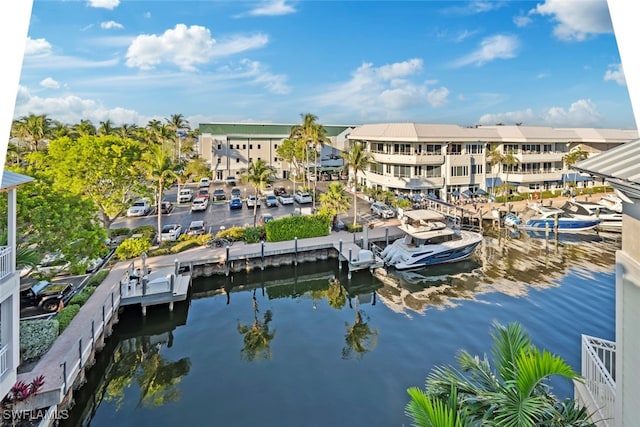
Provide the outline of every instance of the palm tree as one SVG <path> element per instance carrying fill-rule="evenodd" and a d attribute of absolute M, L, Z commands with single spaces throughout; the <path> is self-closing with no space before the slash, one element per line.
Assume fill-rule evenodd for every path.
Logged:
<path fill-rule="evenodd" d="M 115 133 L 117 129 L 113 127 L 113 122 L 109 119 L 108 119 L 104 121 L 100 121 L 98 131 L 97 129 L 97 134 L 100 135 L 111 135 Z"/>
<path fill-rule="evenodd" d="M 133 124 L 130 125 L 125 123 L 119 127 L 115 130 L 115 134 L 117 135 L 124 140 L 129 138 L 130 139 L 136 139 L 137 135 L 138 128 L 137 125 Z"/>
<path fill-rule="evenodd" d="M 241 352 L 246 360 L 251 361 L 258 359 L 270 360 L 271 356 L 270 342 L 275 338 L 275 331 L 269 331 L 269 324 L 272 320 L 273 316 L 271 310 L 265 310 L 262 323 L 258 318 L 259 309 L 255 289 L 252 296 L 253 304 L 254 319 L 251 326 L 245 325 L 239 322 L 237 328 L 239 333 L 244 336 L 244 346 Z"/>
<path fill-rule="evenodd" d="M 357 180 L 358 172 L 363 170 L 368 166 L 372 159 L 372 154 L 366 151 L 363 144 L 359 142 L 355 142 L 350 148 L 349 150 L 342 153 L 342 157 L 344 161 L 345 166 L 353 171 L 354 188 L 353 199 L 353 208 L 354 212 L 353 223 L 354 227 L 357 223 Z"/>
<path fill-rule="evenodd" d="M 347 211 L 350 207 L 347 195 L 344 192 L 344 186 L 340 183 L 331 183 L 328 187 L 327 192 L 320 195 L 320 213 L 329 216 L 332 220 L 332 225 L 335 225 L 336 219 L 339 214 Z"/>
<path fill-rule="evenodd" d="M 18 137 L 26 140 L 31 146 L 31 151 L 38 151 L 40 143 L 49 138 L 51 133 L 52 121 L 45 115 L 41 115 L 29 114 L 28 116 L 24 116 L 19 119 L 15 125 L 15 129 Z"/>
<path fill-rule="evenodd" d="M 177 151 L 176 159 L 180 160 L 181 142 L 181 138 L 188 136 L 186 135 L 183 136 L 179 134 L 179 130 L 189 128 L 189 123 L 182 114 L 173 114 L 168 118 L 164 118 L 168 126 L 174 133 L 175 143 L 175 147 Z"/>
<path fill-rule="evenodd" d="M 139 163 L 147 179 L 155 184 L 156 188 L 156 200 L 157 222 L 157 239 L 159 244 L 161 244 L 160 234 L 162 229 L 162 212 L 160 208 L 162 202 L 165 185 L 171 179 L 177 179 L 178 173 L 177 166 L 170 157 L 166 155 L 160 146 L 151 146 L 143 155 L 142 161 Z"/>
<path fill-rule="evenodd" d="M 595 426 L 590 420 L 585 408 L 577 407 L 572 398 L 561 402 L 552 394 L 548 380 L 553 376 L 560 376 L 570 380 L 580 380 L 579 375 L 561 358 L 545 350 L 541 351 L 534 346 L 531 339 L 518 322 L 505 326 L 494 323 L 492 333 L 493 342 L 492 353 L 495 369 L 486 356 L 482 359 L 463 350 L 457 358 L 460 369 L 448 366 L 434 368 L 427 378 L 425 391 L 412 387 L 408 391 L 412 400 L 407 407 L 407 414 L 414 417 L 414 425 L 419 426 L 435 425 L 420 420 L 413 415 L 426 413 L 430 405 L 437 401 L 449 402 L 448 406 L 466 420 L 466 425 L 532 426 L 561 426 L 568 425 Z"/>
<path fill-rule="evenodd" d="M 96 129 L 92 122 L 88 120 L 87 120 L 82 119 L 80 123 L 73 126 L 73 130 L 78 136 L 82 136 L 95 135 L 96 133 Z"/>
<path fill-rule="evenodd" d="M 314 152 L 314 161 L 317 160 L 317 149 L 322 146 L 322 144 L 329 142 L 329 138 L 326 135 L 326 131 L 323 126 L 316 122 L 318 118 L 315 114 L 308 113 L 304 114 L 301 114 L 303 121 L 301 125 L 292 126 L 290 138 L 303 142 L 305 147 L 305 153 L 307 168 L 308 168 L 310 150 Z M 305 178 L 308 177 L 308 170 L 305 170 Z M 317 176 L 317 165 L 314 170 Z M 309 182 L 307 178 L 307 187 L 310 187 Z"/>
<path fill-rule="evenodd" d="M 574 164 L 587 158 L 588 158 L 589 154 L 588 152 L 582 150 L 581 146 L 577 146 L 570 150 L 563 158 L 565 164 L 567 169 L 571 169 Z"/>
<path fill-rule="evenodd" d="M 349 359 L 355 352 L 356 358 L 362 358 L 367 353 L 373 350 L 377 344 L 378 331 L 369 327 L 368 322 L 368 318 L 363 311 L 358 309 L 358 299 L 356 295 L 355 299 L 356 301 L 355 310 L 356 316 L 353 324 L 351 325 L 345 323 L 346 328 L 345 341 L 346 345 L 342 350 L 342 359 Z"/>
<path fill-rule="evenodd" d="M 486 154 L 486 158 L 490 165 L 492 173 L 494 170 L 496 165 L 503 163 L 504 158 L 503 154 L 499 150 L 497 144 L 492 144 Z M 493 176 L 493 180 L 492 185 L 490 192 L 495 195 L 495 190 L 496 186 L 495 184 L 497 180 L 497 172 L 495 172 Z"/>
<path fill-rule="evenodd" d="M 265 185 L 272 182 L 276 170 L 271 166 L 267 164 L 264 160 L 258 159 L 258 160 L 249 164 L 248 168 L 244 168 L 240 170 L 241 180 L 243 183 L 247 183 L 253 186 L 255 190 L 256 203 L 254 204 L 254 208 L 253 217 L 254 215 L 253 227 L 256 227 L 257 208 L 259 191 L 263 190 Z"/>
<path fill-rule="evenodd" d="M 505 193 L 504 191 L 505 198 L 505 202 L 508 195 L 506 190 L 510 187 L 508 183 L 508 179 L 510 171 L 512 171 L 513 167 L 520 163 L 519 159 L 514 154 L 513 150 L 509 150 L 502 158 L 502 163 L 506 170 L 505 187 Z"/>

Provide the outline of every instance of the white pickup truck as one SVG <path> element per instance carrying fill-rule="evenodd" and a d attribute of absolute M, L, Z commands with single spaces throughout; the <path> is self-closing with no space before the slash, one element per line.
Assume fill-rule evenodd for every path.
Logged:
<path fill-rule="evenodd" d="M 188 203 L 192 201 L 193 197 L 192 190 L 188 188 L 184 188 L 179 191 L 177 198 L 177 202 L 180 203 Z"/>

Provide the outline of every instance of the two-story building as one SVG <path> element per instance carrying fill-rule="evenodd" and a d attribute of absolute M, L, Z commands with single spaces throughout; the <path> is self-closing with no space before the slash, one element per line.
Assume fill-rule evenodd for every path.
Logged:
<path fill-rule="evenodd" d="M 33 178 L 8 171 L 3 171 L 0 187 L 0 192 L 6 193 L 7 201 L 6 223 L 7 231 L 7 244 L 0 247 L 0 397 L 5 397 L 17 380 L 17 368 L 20 363 L 19 340 L 20 304 L 20 275 L 16 268 L 16 243 L 17 189 L 20 185 L 30 182 Z"/>

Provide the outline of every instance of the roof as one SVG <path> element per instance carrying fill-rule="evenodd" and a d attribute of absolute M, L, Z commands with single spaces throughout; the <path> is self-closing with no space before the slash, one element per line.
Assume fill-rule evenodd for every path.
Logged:
<path fill-rule="evenodd" d="M 632 197 L 640 198 L 640 169 L 637 164 L 640 164 L 640 139 L 636 139 L 579 162 L 573 165 L 572 168 L 581 172 L 585 172 L 605 178 L 614 187 L 628 193 L 631 193 Z"/>
<path fill-rule="evenodd" d="M 442 220 L 443 218 L 442 214 L 436 211 L 430 210 L 410 210 L 403 212 L 403 215 L 411 219 L 416 220 Z"/>
<path fill-rule="evenodd" d="M 203 123 L 198 126 L 200 134 L 224 135 L 231 136 L 241 136 L 266 139 L 271 138 L 286 138 L 290 136 L 292 127 L 298 124 L 271 124 L 249 123 Z M 323 125 L 327 136 L 330 137 L 339 135 L 348 129 L 355 127 L 347 125 Z"/>
<path fill-rule="evenodd" d="M 5 170 L 4 170 L 2 175 L 2 179 L 0 185 L 0 191 L 7 190 L 11 189 L 23 184 L 30 182 L 35 179 L 29 176 L 28 176 Z"/>

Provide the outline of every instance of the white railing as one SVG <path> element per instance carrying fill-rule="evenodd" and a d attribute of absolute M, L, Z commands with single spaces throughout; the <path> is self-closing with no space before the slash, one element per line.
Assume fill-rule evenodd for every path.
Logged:
<path fill-rule="evenodd" d="M 615 397 L 616 393 L 615 386 L 615 361 L 616 343 L 614 342 L 585 335 L 582 335 L 582 370 L 581 374 L 584 379 L 584 384 L 590 395 L 598 413 L 592 415 L 592 419 L 601 423 L 606 426 L 612 426 L 614 423 Z"/>
<path fill-rule="evenodd" d="M 8 369 L 7 352 L 8 354 L 8 345 L 5 345 L 0 347 L 0 377 L 2 377 Z"/>
<path fill-rule="evenodd" d="M 11 259 L 12 258 L 11 253 L 11 247 L 7 246 L 0 246 L 0 280 L 10 275 L 14 271 L 14 267 L 12 266 Z"/>

